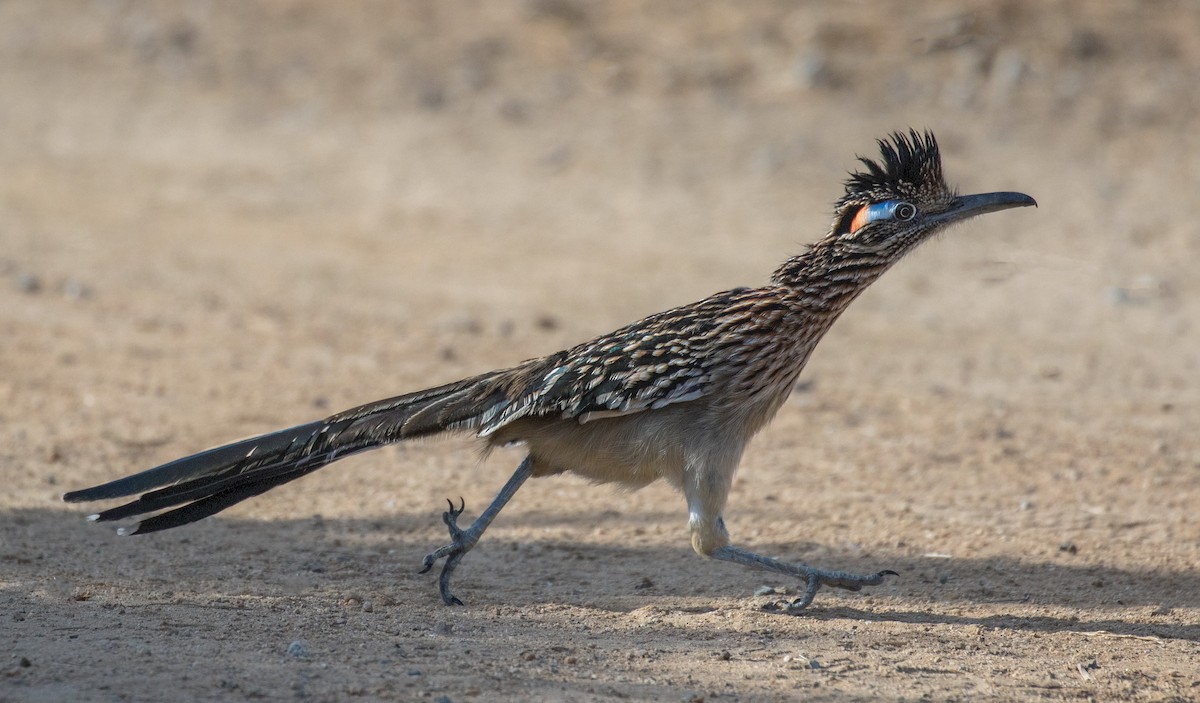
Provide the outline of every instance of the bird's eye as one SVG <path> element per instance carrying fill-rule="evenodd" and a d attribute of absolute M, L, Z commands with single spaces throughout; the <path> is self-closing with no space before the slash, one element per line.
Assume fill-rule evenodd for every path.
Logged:
<path fill-rule="evenodd" d="M 914 218 L 917 213 L 916 207 L 910 203 L 906 202 L 899 202 L 895 204 L 893 212 L 895 219 L 902 221 L 908 221 Z"/>

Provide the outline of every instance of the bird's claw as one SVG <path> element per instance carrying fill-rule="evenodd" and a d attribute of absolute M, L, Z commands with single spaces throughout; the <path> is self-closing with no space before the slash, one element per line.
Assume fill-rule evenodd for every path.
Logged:
<path fill-rule="evenodd" d="M 465 509 L 465 501 L 460 495 L 460 504 L 458 508 L 454 506 L 452 500 L 447 499 L 448 506 L 448 510 L 442 513 L 442 519 L 447 526 L 451 536 L 455 542 L 459 542 L 463 531 L 457 525 L 457 519 Z"/>

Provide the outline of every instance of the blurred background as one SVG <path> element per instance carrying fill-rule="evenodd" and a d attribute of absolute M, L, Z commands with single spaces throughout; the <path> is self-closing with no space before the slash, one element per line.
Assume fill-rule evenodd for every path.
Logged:
<path fill-rule="evenodd" d="M 951 340 L 969 346 L 975 383 L 1004 385 L 1032 370 L 1029 392 L 1092 394 L 1097 403 L 1135 389 L 1176 404 L 1175 389 L 1194 386 L 1197 352 L 1194 263 L 1200 251 L 1200 226 L 1190 212 L 1197 166 L 1200 8 L 1185 2 L 583 2 L 132 2 L 92 1 L 0 4 L 0 264 L 5 350 L 0 357 L 9 431 L 46 403 L 68 423 L 91 409 L 121 425 L 143 426 L 120 413 L 152 413 L 154 425 L 178 411 L 183 397 L 242 395 L 260 411 L 329 399 L 338 405 L 365 400 L 386 389 L 447 378 L 546 352 L 714 290 L 764 281 L 776 264 L 825 232 L 845 173 L 890 130 L 928 127 L 941 138 L 949 178 L 964 191 L 1023 190 L 1038 198 L 1041 209 L 994 217 L 957 230 L 892 272 L 848 314 L 833 353 L 813 360 L 864 379 L 913 378 L 926 353 L 850 352 L 903 335 L 929 352 Z M 129 376 L 113 387 L 116 364 Z"/>

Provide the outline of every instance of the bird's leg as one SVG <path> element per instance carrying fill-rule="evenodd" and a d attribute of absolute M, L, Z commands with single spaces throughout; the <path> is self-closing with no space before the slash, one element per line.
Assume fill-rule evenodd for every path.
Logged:
<path fill-rule="evenodd" d="M 699 468 L 683 486 L 689 507 L 689 527 L 693 549 L 702 556 L 800 578 L 806 582 L 805 593 L 788 605 L 787 612 L 794 613 L 807 608 L 822 585 L 855 591 L 881 584 L 886 576 L 899 574 L 889 570 L 863 575 L 821 569 L 800 563 L 791 563 L 768 557 L 732 545 L 721 513 L 726 501 L 737 456 L 732 455 L 716 461 L 696 462 Z"/>
<path fill-rule="evenodd" d="M 424 557 L 422 573 L 427 573 L 439 559 L 445 558 L 439 579 L 439 589 L 442 600 L 448 605 L 463 605 L 462 601 L 452 594 L 449 587 L 450 577 L 464 556 L 471 550 L 494 519 L 521 486 L 533 473 L 533 457 L 527 456 L 486 509 L 468 528 L 462 529 L 457 524 L 457 519 L 466 505 L 460 497 L 460 507 L 454 508 L 452 501 L 449 508 L 442 517 L 449 530 L 451 542 L 437 549 Z"/>
<path fill-rule="evenodd" d="M 794 613 L 800 611 L 810 604 L 821 586 L 829 586 L 852 591 L 859 591 L 864 587 L 882 584 L 886 576 L 898 576 L 897 571 L 885 570 L 870 574 L 856 574 L 847 572 L 826 570 L 799 563 L 790 563 L 761 555 L 728 544 L 715 550 L 708 555 L 712 558 L 801 578 L 807 583 L 804 594 L 790 603 L 787 608 L 787 612 Z"/>

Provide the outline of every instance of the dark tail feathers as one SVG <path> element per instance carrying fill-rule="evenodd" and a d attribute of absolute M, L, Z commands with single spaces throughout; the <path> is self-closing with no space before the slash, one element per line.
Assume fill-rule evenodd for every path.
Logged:
<path fill-rule="evenodd" d="M 64 494 L 64 501 L 79 502 L 116 498 L 142 493 L 136 500 L 91 516 L 91 520 L 112 521 L 167 510 L 142 520 L 136 527 L 120 530 L 121 534 L 149 533 L 194 522 L 284 483 L 295 480 L 338 459 L 404 439 L 430 435 L 446 430 L 469 429 L 478 424 L 477 418 L 493 398 L 485 383 L 494 373 L 362 406 L 315 422 L 242 440 L 189 456 L 105 484 Z"/>

